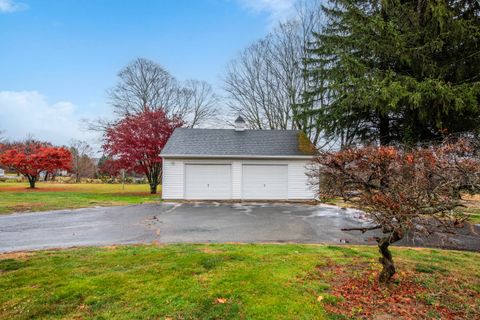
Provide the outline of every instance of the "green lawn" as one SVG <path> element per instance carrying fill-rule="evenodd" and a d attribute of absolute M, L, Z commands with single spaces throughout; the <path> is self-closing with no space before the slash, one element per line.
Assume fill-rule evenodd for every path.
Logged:
<path fill-rule="evenodd" d="M 368 305 L 350 310 L 338 306 L 349 302 L 349 293 L 338 296 L 336 288 L 341 288 L 342 282 L 367 281 L 368 287 L 377 284 L 372 273 L 379 269 L 376 249 L 372 247 L 351 247 L 300 245 L 225 245 L 122 246 L 118 247 L 73 249 L 69 250 L 0 255 L 0 319 L 345 319 L 368 312 Z M 462 316 L 471 319 L 480 317 L 480 255 L 475 253 L 422 249 L 410 249 L 394 248 L 394 255 L 399 267 L 399 277 L 396 283 L 380 292 L 374 291 L 352 295 L 352 301 L 361 297 L 369 301 L 388 299 L 397 291 L 407 293 L 404 302 L 396 302 L 395 310 L 423 310 L 428 318 L 438 318 L 446 312 L 462 312 Z"/>
<path fill-rule="evenodd" d="M 72 184 L 50 183 L 37 183 L 37 189 L 28 189 L 26 184 L 22 183 L 0 183 L 0 214 L 16 212 L 41 211 L 60 209 L 89 207 L 94 206 L 104 206 L 119 205 L 136 204 L 155 201 L 160 201 L 160 185 L 157 195 L 149 195 L 149 185 L 136 184 L 126 185 L 123 189 L 121 184 Z"/>

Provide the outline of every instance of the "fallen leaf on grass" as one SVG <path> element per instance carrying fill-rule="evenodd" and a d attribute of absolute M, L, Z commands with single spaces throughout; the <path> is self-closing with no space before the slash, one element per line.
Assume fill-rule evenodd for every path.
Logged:
<path fill-rule="evenodd" d="M 227 302 L 227 298 L 216 298 L 215 301 L 215 303 L 219 304 L 223 304 Z"/>
<path fill-rule="evenodd" d="M 317 301 L 319 302 L 323 300 L 324 297 L 320 295 L 320 296 L 317 297 Z"/>

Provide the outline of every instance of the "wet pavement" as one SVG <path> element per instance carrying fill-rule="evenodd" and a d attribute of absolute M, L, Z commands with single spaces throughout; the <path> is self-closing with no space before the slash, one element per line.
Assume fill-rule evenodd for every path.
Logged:
<path fill-rule="evenodd" d="M 118 244 L 196 242 L 266 242 L 375 244 L 373 232 L 362 233 L 357 231 L 343 232 L 342 228 L 362 227 L 370 225 L 364 214 L 360 211 L 325 205 L 318 205 L 273 203 L 263 204 L 207 203 L 161 203 L 119 207 L 88 208 L 75 210 L 65 210 L 37 213 L 25 213 L 0 216 L 0 252 L 79 246 L 98 246 Z M 416 235 L 415 242 L 404 240 L 401 245 L 435 246 L 478 251 L 480 247 L 480 226 L 467 225 L 456 235 L 436 235 L 427 240 Z"/>

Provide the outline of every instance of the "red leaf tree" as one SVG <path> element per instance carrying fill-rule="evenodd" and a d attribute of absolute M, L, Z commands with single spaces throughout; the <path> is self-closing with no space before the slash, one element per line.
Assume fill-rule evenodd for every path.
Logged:
<path fill-rule="evenodd" d="M 48 144 L 32 140 L 21 143 L 14 143 L 7 146 L 0 155 L 0 163 L 25 176 L 28 180 L 31 188 L 35 188 L 35 184 L 38 179 L 41 172 L 49 173 L 52 174 L 59 170 L 70 170 L 72 159 L 71 153 L 68 149 L 61 147 L 54 147 Z"/>
<path fill-rule="evenodd" d="M 174 130 L 174 129 L 183 125 L 183 121 L 178 118 L 169 119 L 163 110 L 154 111 L 146 110 L 138 114 L 127 116 L 114 124 L 106 130 L 104 148 L 105 152 L 114 159 L 121 168 L 126 170 L 145 174 L 149 182 L 151 194 L 155 194 L 162 174 L 162 161 L 160 153 Z"/>
<path fill-rule="evenodd" d="M 98 170 L 101 175 L 105 175 L 114 178 L 119 175 L 122 169 L 119 164 L 118 161 L 116 161 L 110 158 L 106 158 L 101 164 L 99 164 Z"/>
<path fill-rule="evenodd" d="M 389 282 L 396 271 L 389 246 L 403 238 L 409 232 L 424 232 L 428 235 L 440 227 L 447 228 L 460 225 L 465 218 L 459 209 L 462 192 L 480 193 L 480 143 L 478 139 L 462 137 L 448 140 L 442 144 L 424 147 L 404 148 L 391 146 L 354 148 L 331 153 L 321 153 L 315 160 L 316 164 L 310 172 L 312 182 L 321 198 L 341 197 L 365 211 L 371 220 L 372 225 L 364 228 L 351 228 L 342 230 L 359 230 L 363 232 L 379 229 L 383 235 L 376 238 L 381 256 L 380 260 L 383 269 L 379 276 L 379 282 Z"/>

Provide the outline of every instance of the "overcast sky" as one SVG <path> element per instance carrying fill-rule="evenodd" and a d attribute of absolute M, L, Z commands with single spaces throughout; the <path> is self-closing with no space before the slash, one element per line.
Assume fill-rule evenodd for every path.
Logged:
<path fill-rule="evenodd" d="M 227 64 L 244 47 L 267 33 L 275 23 L 291 14 L 295 0 L 78 0 L 67 1 L 23 0 L 0 0 L 0 130 L 6 131 L 6 137 L 12 140 L 22 139 L 30 134 L 38 139 L 50 141 L 56 144 L 67 144 L 73 139 L 86 140 L 95 144 L 96 135 L 83 131 L 80 119 L 86 118 L 109 117 L 110 112 L 105 91 L 115 85 L 117 72 L 130 61 L 137 57 L 149 58 L 159 63 L 180 80 L 193 79 L 207 80 L 220 91 L 222 74 Z"/>

